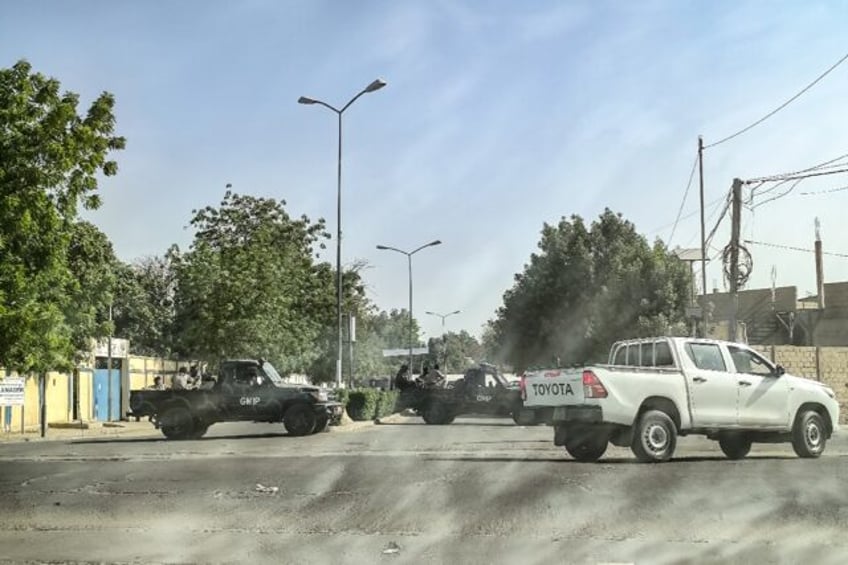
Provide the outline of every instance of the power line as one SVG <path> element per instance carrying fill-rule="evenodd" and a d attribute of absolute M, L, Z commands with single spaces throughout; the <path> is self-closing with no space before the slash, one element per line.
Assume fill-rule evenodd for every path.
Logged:
<path fill-rule="evenodd" d="M 802 192 L 798 195 L 806 196 L 824 194 L 833 193 L 848 190 L 848 186 L 841 187 L 809 192 Z"/>
<path fill-rule="evenodd" d="M 678 223 L 681 218 L 681 215 L 693 181 L 698 162 L 698 155 L 696 154 L 690 173 L 684 194 L 670 235 L 667 244 L 669 248 L 677 228 Z"/>
<path fill-rule="evenodd" d="M 778 107 L 750 125 L 740 130 L 735 133 L 706 146 L 705 149 L 714 147 L 730 140 L 746 132 L 767 120 L 800 97 L 834 70 L 848 58 L 848 52 L 845 55 L 818 77 L 799 92 Z"/>
<path fill-rule="evenodd" d="M 722 222 L 726 216 L 732 200 L 731 198 L 731 194 L 729 193 L 726 200 L 724 208 L 720 214 L 719 218 L 716 224 L 711 231 L 705 240 L 706 243 L 709 244 L 717 231 Z"/>
<path fill-rule="evenodd" d="M 706 204 L 706 206 L 712 206 L 712 210 L 709 215 L 705 219 L 705 223 L 711 221 L 715 214 L 719 208 L 718 204 L 722 201 L 728 199 L 727 195 L 724 195 Z M 696 239 L 700 235 L 696 232 L 689 240 L 686 245 L 690 245 L 692 241 Z M 692 215 L 699 212 L 695 211 Z M 709 240 L 704 240 L 708 243 L 709 243 Z"/>
<path fill-rule="evenodd" d="M 647 235 L 651 235 L 659 232 L 665 229 L 674 225 L 674 222 L 669 222 L 659 227 L 647 232 Z M 679 220 L 683 220 L 688 219 L 698 214 L 700 210 L 696 209 L 682 216 L 680 216 Z M 726 196 L 722 196 L 707 203 L 706 202 L 706 206 L 712 206 L 718 203 L 723 200 Z"/>
<path fill-rule="evenodd" d="M 775 248 L 802 252 L 815 253 L 815 250 L 807 249 L 803 248 L 772 243 L 749 240 L 745 240 L 745 243 L 756 245 L 772 247 Z M 824 252 L 823 250 L 822 254 L 837 257 L 848 258 L 848 254 L 832 252 Z"/>
<path fill-rule="evenodd" d="M 812 177 L 823 176 L 848 172 L 848 163 L 839 166 L 844 168 L 835 168 L 828 170 L 815 170 L 811 172 L 795 173 L 785 173 L 764 177 L 755 178 L 744 181 L 745 184 L 761 183 L 780 181 L 786 181 L 800 179 L 804 179 Z"/>

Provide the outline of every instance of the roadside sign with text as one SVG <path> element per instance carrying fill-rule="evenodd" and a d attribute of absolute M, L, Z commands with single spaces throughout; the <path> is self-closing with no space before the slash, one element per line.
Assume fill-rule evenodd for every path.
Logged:
<path fill-rule="evenodd" d="M 0 381 L 0 406 L 20 406 L 24 405 L 24 378 L 6 378 Z"/>

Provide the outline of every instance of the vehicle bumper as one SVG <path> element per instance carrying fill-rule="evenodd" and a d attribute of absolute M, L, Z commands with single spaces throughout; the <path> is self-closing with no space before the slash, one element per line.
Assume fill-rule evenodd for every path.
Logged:
<path fill-rule="evenodd" d="M 337 425 L 340 423 L 344 410 L 344 405 L 338 402 L 326 402 L 324 403 L 316 404 L 315 407 L 316 416 L 320 418 L 327 418 L 331 425 Z"/>
<path fill-rule="evenodd" d="M 603 423 L 603 412 L 601 406 L 591 405 L 577 405 L 573 406 L 559 406 L 554 408 L 551 420 L 554 425 L 561 423 L 577 423 L 596 424 Z"/>

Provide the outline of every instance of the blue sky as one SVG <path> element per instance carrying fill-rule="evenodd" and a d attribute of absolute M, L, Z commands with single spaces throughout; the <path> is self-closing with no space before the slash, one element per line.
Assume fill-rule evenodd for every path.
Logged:
<path fill-rule="evenodd" d="M 669 237 L 701 133 L 707 145 L 761 117 L 800 89 L 848 51 L 848 2 L 485 2 L 160 1 L 16 2 L 0 0 L 0 65 L 9 66 L 22 57 L 81 96 L 85 104 L 105 89 L 117 97 L 118 132 L 128 138 L 127 150 L 118 155 L 120 174 L 102 183 L 103 207 L 88 216 L 110 236 L 122 260 L 161 253 L 173 242 L 187 247 L 192 235 L 186 228 L 192 208 L 218 203 L 228 182 L 239 192 L 285 199 L 291 213 L 325 218 L 335 232 L 336 121 L 330 111 L 295 103 L 302 94 L 340 105 L 378 76 L 389 82 L 385 89 L 362 97 L 345 115 L 343 190 L 344 261 L 368 260 L 366 276 L 372 299 L 382 308 L 405 307 L 408 298 L 405 258 L 375 249 L 376 243 L 410 249 L 437 238 L 445 244 L 415 255 L 415 310 L 428 336 L 439 335 L 441 321 L 422 312 L 462 310 L 447 326 L 479 333 L 535 247 L 543 223 L 576 213 L 593 219 L 607 207 L 622 213 L 650 238 Z M 848 62 L 797 101 L 753 131 L 705 153 L 706 201 L 720 199 L 736 176 L 746 178 L 802 168 L 848 152 Z M 744 215 L 742 236 L 761 241 L 812 248 L 814 217 L 821 218 L 825 251 L 848 253 L 847 191 L 818 195 L 799 194 L 848 185 L 848 174 L 805 182 L 795 193 Z M 770 286 L 772 265 L 777 266 L 777 282 L 814 290 L 813 255 L 753 246 L 754 270 L 750 286 Z M 681 220 L 671 245 L 698 245 L 698 217 Z M 824 270 L 828 281 L 848 280 L 848 258 L 827 257 Z M 709 285 L 722 286 L 718 264 L 708 268 Z M 697 190 L 691 191 L 683 214 L 697 210 Z M 729 237 L 726 221 L 714 245 L 723 246 Z"/>

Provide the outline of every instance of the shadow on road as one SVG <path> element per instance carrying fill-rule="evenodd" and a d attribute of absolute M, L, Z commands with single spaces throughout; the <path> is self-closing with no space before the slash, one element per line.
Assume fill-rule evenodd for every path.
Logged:
<path fill-rule="evenodd" d="M 634 458 L 619 457 L 615 458 L 603 458 L 593 463 L 585 463 L 569 458 L 549 458 L 496 456 L 494 457 L 425 457 L 429 461 L 475 462 L 494 463 L 509 463 L 513 462 L 528 463 L 548 463 L 552 462 L 564 464 L 595 465 L 614 464 L 624 464 L 651 465 L 641 463 Z M 683 456 L 685 457 L 674 458 L 664 464 L 718 461 L 722 461 L 730 463 L 741 463 L 745 461 L 731 461 L 722 456 Z M 779 460 L 798 459 L 797 457 L 786 455 L 788 456 L 750 456 L 744 460 Z"/>
<path fill-rule="evenodd" d="M 436 425 L 431 424 L 429 425 L 422 421 L 420 422 L 381 422 L 377 425 L 384 426 L 443 426 L 465 426 L 486 427 L 490 427 L 494 426 L 499 427 L 518 427 L 513 422 L 503 423 L 486 423 L 464 422 L 454 422 L 450 424 L 441 425 L 435 424 Z"/>
<path fill-rule="evenodd" d="M 121 444 L 167 442 L 172 443 L 201 442 L 211 442 L 223 440 L 245 439 L 281 438 L 298 437 L 296 436 L 291 436 L 287 433 L 260 433 L 256 434 L 245 434 L 214 436 L 206 437 L 198 439 L 174 440 L 170 440 L 164 437 L 121 438 L 86 439 L 82 440 L 72 440 L 68 443 L 79 444 L 90 444 L 113 443 Z"/>

